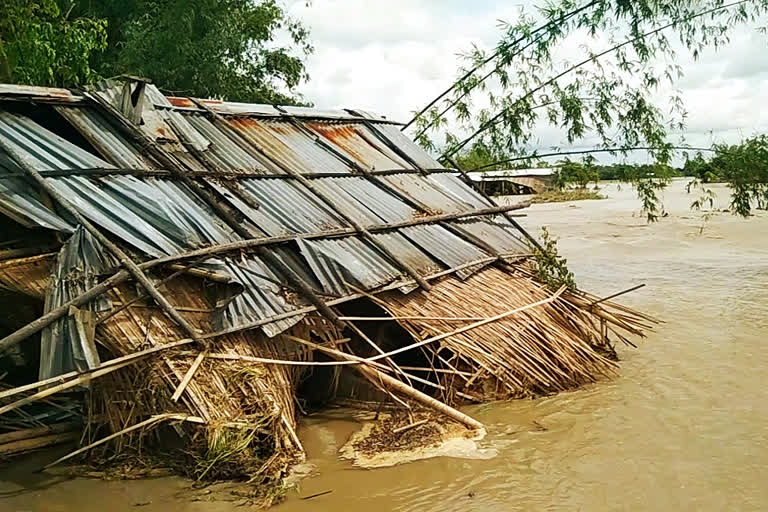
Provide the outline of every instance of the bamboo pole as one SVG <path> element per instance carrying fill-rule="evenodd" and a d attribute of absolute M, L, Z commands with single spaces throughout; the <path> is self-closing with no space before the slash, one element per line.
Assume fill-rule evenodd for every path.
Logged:
<path fill-rule="evenodd" d="M 45 426 L 20 430 L 3 434 L 0 434 L 0 445 L 3 445 L 7 443 L 49 435 L 62 433 L 74 430 L 77 426 L 77 424 L 72 422 L 64 422 Z"/>
<path fill-rule="evenodd" d="M 45 436 L 41 436 L 19 440 L 0 445 L 0 456 L 6 456 L 38 449 L 63 443 L 77 440 L 79 435 L 76 431 L 52 434 Z"/>
<path fill-rule="evenodd" d="M 46 465 L 42 469 L 44 470 L 100 445 L 105 443 L 113 439 L 133 431 L 150 425 L 160 421 L 170 419 L 174 414 L 162 414 L 164 415 L 153 416 L 148 419 L 105 437 L 82 448 L 76 450 Z"/>
<path fill-rule="evenodd" d="M 186 339 L 162 345 L 155 346 L 144 350 L 107 361 L 94 368 L 80 372 L 74 371 L 58 376 L 28 384 L 4 391 L 0 395 L 0 400 L 21 393 L 52 384 L 64 385 L 69 383 L 71 379 L 78 379 L 83 377 L 87 380 L 94 377 L 93 373 L 105 369 L 124 363 L 131 363 L 149 355 L 166 350 L 190 344 L 195 341 L 191 339 Z M 70 386 L 61 389 L 68 389 Z"/>
<path fill-rule="evenodd" d="M 326 347 L 298 338 L 290 336 L 290 339 L 322 351 L 340 360 L 361 362 L 366 364 L 360 364 L 353 367 L 374 384 L 382 385 L 419 403 L 449 417 L 471 429 L 483 429 L 483 424 L 467 415 L 429 396 L 367 364 L 374 358 L 370 358 L 366 360 L 350 354 Z M 384 357 L 380 355 L 378 358 Z"/>
<path fill-rule="evenodd" d="M 204 351 L 199 353 L 192 364 L 179 385 L 174 392 L 171 398 L 173 402 L 177 402 L 181 395 L 183 393 L 187 386 L 194 376 L 201 364 L 208 354 L 207 351 Z"/>

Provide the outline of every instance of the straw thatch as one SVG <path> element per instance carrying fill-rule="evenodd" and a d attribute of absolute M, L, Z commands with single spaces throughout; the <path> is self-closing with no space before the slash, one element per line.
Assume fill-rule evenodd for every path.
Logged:
<path fill-rule="evenodd" d="M 604 334 L 599 318 L 588 309 L 577 306 L 567 298 L 561 297 L 554 301 L 466 332 L 448 337 L 437 344 L 424 347 L 432 364 L 444 370 L 435 374 L 445 388 L 442 399 L 452 402 L 468 399 L 476 401 L 545 394 L 573 388 L 613 374 L 617 364 L 606 355 Z M 552 292 L 525 273 L 512 273 L 490 266 L 464 281 L 450 275 L 437 282 L 430 293 L 417 291 L 407 295 L 397 292 L 390 292 L 380 297 L 380 303 L 395 317 L 410 317 L 399 322 L 418 340 L 455 330 L 463 321 L 447 320 L 451 317 L 488 317 L 546 299 Z M 443 320 L 421 319 L 417 317 L 433 318 L 437 317 Z"/>

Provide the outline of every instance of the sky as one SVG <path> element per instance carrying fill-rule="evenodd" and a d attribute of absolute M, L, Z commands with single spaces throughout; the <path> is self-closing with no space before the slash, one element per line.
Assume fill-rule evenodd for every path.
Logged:
<path fill-rule="evenodd" d="M 308 6 L 305 1 L 295 0 L 288 3 L 290 12 L 310 29 L 315 51 L 306 62 L 311 80 L 300 88 L 305 97 L 319 107 L 365 109 L 402 122 L 453 82 L 459 60 L 457 55 L 470 49 L 472 44 L 491 50 L 499 38 L 499 20 L 516 21 L 521 5 L 528 9 L 537 1 L 467 0 L 312 0 Z M 674 85 L 682 94 L 688 114 L 685 138 L 690 145 L 710 146 L 714 142 L 733 142 L 768 130 L 768 36 L 749 29 L 735 31 L 730 45 L 717 51 L 708 49 L 697 61 L 688 55 L 681 55 L 678 62 L 686 75 Z M 558 130 L 542 126 L 536 142 L 541 149 L 553 146 L 568 147 Z M 588 142 L 575 145 L 583 148 Z"/>

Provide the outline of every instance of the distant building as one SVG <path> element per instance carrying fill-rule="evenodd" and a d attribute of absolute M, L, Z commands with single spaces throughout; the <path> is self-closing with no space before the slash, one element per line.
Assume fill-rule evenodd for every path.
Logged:
<path fill-rule="evenodd" d="M 470 173 L 470 177 L 476 184 L 480 188 L 490 195 L 510 195 L 540 193 L 552 187 L 555 173 L 559 167 L 540 168 L 497 170 Z"/>

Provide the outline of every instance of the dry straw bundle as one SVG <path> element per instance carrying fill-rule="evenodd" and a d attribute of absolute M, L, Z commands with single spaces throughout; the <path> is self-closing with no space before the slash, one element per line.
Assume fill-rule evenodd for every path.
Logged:
<path fill-rule="evenodd" d="M 611 303 L 589 306 L 594 301 L 586 294 L 568 292 L 546 303 L 553 291 L 533 279 L 525 266 L 516 264 L 514 271 L 490 266 L 463 281 L 454 276 L 448 276 L 435 283 L 429 294 L 420 290 L 407 295 L 397 292 L 390 292 L 380 297 L 380 303 L 418 340 L 454 331 L 471 318 L 490 317 L 514 309 L 522 309 L 518 313 L 442 339 L 440 344 L 430 344 L 423 347 L 439 381 L 446 389 L 443 399 L 454 403 L 457 397 L 476 401 L 545 394 L 569 389 L 614 374 L 616 364 L 611 357 L 607 337 L 608 324 L 636 335 L 642 335 L 642 330 L 656 322 L 651 318 Z M 545 302 L 536 307 L 525 308 L 535 302 Z"/>

